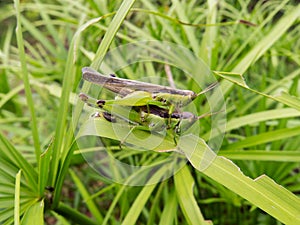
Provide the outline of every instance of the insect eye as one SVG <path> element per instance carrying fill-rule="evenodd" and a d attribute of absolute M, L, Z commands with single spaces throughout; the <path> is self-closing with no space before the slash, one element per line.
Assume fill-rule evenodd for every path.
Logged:
<path fill-rule="evenodd" d="M 150 123 L 149 126 L 151 128 L 153 128 L 155 125 L 155 123 Z"/>

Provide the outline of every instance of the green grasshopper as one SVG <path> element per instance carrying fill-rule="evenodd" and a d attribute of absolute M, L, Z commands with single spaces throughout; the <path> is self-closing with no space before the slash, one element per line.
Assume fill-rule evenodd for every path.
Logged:
<path fill-rule="evenodd" d="M 122 105 L 114 104 L 116 105 L 104 104 L 105 100 L 97 100 L 88 96 L 82 93 L 78 97 L 88 105 L 95 108 L 99 108 L 103 110 L 101 114 L 98 112 L 92 116 L 95 117 L 102 117 L 110 122 L 117 122 L 117 119 L 120 119 L 129 123 L 134 126 L 133 129 L 136 128 L 158 133 L 168 131 L 170 131 L 176 144 L 175 136 L 179 135 L 187 130 L 198 120 L 207 116 L 213 115 L 215 113 L 207 113 L 199 116 L 195 116 L 192 112 L 174 112 L 171 114 L 169 114 L 168 109 L 163 109 L 158 107 L 154 105 L 149 107 L 145 106 L 135 106 L 131 107 Z"/>
<path fill-rule="evenodd" d="M 119 94 L 122 98 L 109 101 L 106 101 L 106 104 L 116 104 L 132 106 L 153 105 L 164 108 L 165 107 L 169 107 L 170 114 L 177 109 L 182 107 L 188 104 L 192 101 L 198 96 L 207 92 L 215 87 L 217 83 L 212 84 L 198 94 L 192 91 L 188 90 L 175 89 L 173 88 L 144 82 L 125 79 L 115 77 L 115 75 L 105 76 L 92 69 L 88 67 L 84 67 L 82 70 L 83 75 L 83 79 L 98 85 L 102 86 L 107 89 L 115 93 Z"/>
<path fill-rule="evenodd" d="M 181 112 L 177 109 L 188 104 L 198 96 L 210 90 L 216 86 L 216 82 L 198 94 L 189 90 L 181 90 L 159 85 L 119 78 L 115 77 L 115 75 L 105 76 L 97 72 L 90 68 L 86 67 L 82 69 L 84 79 L 88 81 L 104 87 L 109 90 L 118 94 L 120 97 L 113 100 L 97 100 L 90 98 L 84 94 L 80 94 L 80 98 L 89 105 L 97 106 L 104 110 L 102 113 L 102 117 L 111 122 L 115 121 L 116 117 L 120 118 L 129 122 L 146 127 L 151 131 L 160 132 L 164 130 L 171 131 L 177 135 L 185 131 L 193 125 L 199 119 L 212 114 L 205 114 L 200 116 L 196 116 L 189 112 Z"/>

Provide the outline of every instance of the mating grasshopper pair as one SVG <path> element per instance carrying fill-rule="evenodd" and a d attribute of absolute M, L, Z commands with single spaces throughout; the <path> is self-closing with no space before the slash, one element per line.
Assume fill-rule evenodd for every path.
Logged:
<path fill-rule="evenodd" d="M 198 96 L 210 90 L 216 86 L 215 82 L 198 94 L 189 90 L 182 90 L 154 84 L 118 78 L 113 75 L 109 76 L 105 76 L 97 72 L 90 68 L 86 67 L 82 69 L 84 79 L 88 81 L 101 86 L 119 95 L 119 97 L 113 100 L 96 100 L 82 93 L 79 95 L 80 99 L 87 103 L 88 105 L 98 107 L 103 110 L 102 115 L 107 121 L 114 122 L 118 119 L 124 120 L 134 125 L 142 126 L 150 131 L 159 132 L 164 130 L 171 131 L 176 142 L 175 136 L 185 131 L 193 125 L 198 120 L 206 116 L 213 115 L 209 113 L 197 116 L 190 112 L 181 112 L 180 109 L 191 102 Z"/>

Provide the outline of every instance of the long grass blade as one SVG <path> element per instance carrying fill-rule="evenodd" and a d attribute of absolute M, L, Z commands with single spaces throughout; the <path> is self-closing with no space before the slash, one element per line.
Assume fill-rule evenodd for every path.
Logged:
<path fill-rule="evenodd" d="M 177 196 L 181 208 L 188 223 L 189 224 L 194 225 L 199 224 L 203 224 L 206 222 L 205 221 L 198 206 L 197 202 L 193 194 L 194 181 L 187 167 L 185 165 L 174 177 L 175 184 Z"/>
<path fill-rule="evenodd" d="M 14 223 L 15 225 L 19 225 L 20 223 L 20 183 L 21 175 L 21 171 L 19 171 L 16 176 L 15 188 L 15 192 L 14 207 L 15 205 L 14 210 Z"/>
<path fill-rule="evenodd" d="M 36 161 L 39 162 L 39 157 L 41 153 L 41 149 L 40 145 L 38 129 L 37 120 L 34 107 L 34 103 L 30 86 L 28 68 L 27 70 L 26 56 L 24 48 L 23 36 L 22 31 L 22 23 L 20 11 L 20 5 L 19 0 L 14 0 L 16 12 L 17 22 L 17 26 L 16 33 L 20 59 L 22 72 L 26 97 L 29 109 L 31 115 L 32 125 L 32 133 L 34 144 L 35 149 Z"/>
<path fill-rule="evenodd" d="M 251 203 L 265 211 L 277 219 L 286 224 L 295 224 L 300 223 L 300 219 L 298 216 L 300 213 L 300 200 L 298 197 L 282 187 L 266 176 L 262 176 L 254 180 L 244 175 L 236 165 L 226 158 L 214 155 L 215 154 L 203 140 L 195 136 L 192 135 L 184 137 L 186 141 L 179 143 L 181 150 L 185 153 L 189 160 L 196 169 L 203 172 L 203 173 L 241 196 L 251 202 Z M 191 148 L 191 142 L 194 147 L 195 148 Z"/>

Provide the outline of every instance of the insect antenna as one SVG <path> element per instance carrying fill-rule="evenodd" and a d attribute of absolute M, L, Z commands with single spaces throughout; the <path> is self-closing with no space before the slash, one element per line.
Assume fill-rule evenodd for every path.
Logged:
<path fill-rule="evenodd" d="M 197 94 L 196 93 L 196 97 L 209 91 L 215 88 L 218 84 L 218 82 L 215 82 L 211 84 L 203 90 Z"/>
<path fill-rule="evenodd" d="M 213 112 L 205 113 L 201 115 L 196 117 L 197 120 L 207 117 L 212 116 L 219 113 L 223 112 L 226 110 L 221 110 L 219 111 Z"/>

